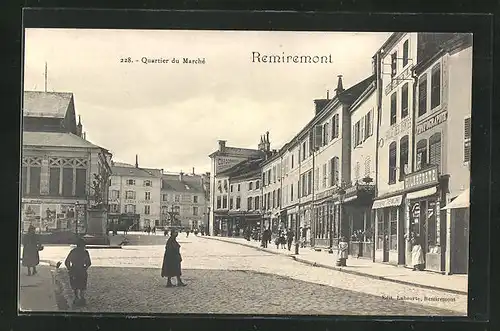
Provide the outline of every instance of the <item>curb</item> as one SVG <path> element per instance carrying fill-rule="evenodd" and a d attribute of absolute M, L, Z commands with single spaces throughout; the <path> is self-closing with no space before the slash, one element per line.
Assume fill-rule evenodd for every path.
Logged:
<path fill-rule="evenodd" d="M 67 293 L 67 289 L 65 288 L 64 283 L 61 279 L 61 271 L 58 269 L 54 270 L 51 270 L 52 277 L 55 295 L 58 308 L 62 311 L 67 311 L 71 307 L 71 303 L 68 295 L 64 295 Z"/>
<path fill-rule="evenodd" d="M 122 249 L 122 246 L 120 245 L 86 245 L 85 248 L 88 249 Z M 72 248 L 76 247 L 76 245 L 70 245 L 71 249 Z"/>
<path fill-rule="evenodd" d="M 346 273 L 364 277 L 406 285 L 427 289 L 433 290 L 437 290 L 454 294 L 461 295 L 468 295 L 468 292 L 435 286 L 416 283 L 411 282 L 402 280 L 394 279 L 383 276 L 378 276 L 369 274 L 334 266 L 327 265 L 303 259 L 294 255 L 286 255 L 281 253 L 268 250 L 264 248 L 252 246 L 252 245 L 243 243 L 227 241 L 222 239 L 210 237 L 206 237 L 206 239 L 216 240 L 222 242 L 231 243 L 252 248 L 270 253 L 277 255 L 280 255 L 292 258 L 295 261 L 315 267 L 319 267 Z"/>

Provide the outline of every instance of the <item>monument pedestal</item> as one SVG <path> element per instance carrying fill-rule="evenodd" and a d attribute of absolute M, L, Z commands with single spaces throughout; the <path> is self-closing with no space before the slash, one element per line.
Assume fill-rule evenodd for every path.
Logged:
<path fill-rule="evenodd" d="M 109 238 L 106 231 L 107 215 L 107 211 L 103 208 L 93 208 L 87 210 L 87 232 L 85 236 L 85 240 L 88 245 L 109 245 Z"/>

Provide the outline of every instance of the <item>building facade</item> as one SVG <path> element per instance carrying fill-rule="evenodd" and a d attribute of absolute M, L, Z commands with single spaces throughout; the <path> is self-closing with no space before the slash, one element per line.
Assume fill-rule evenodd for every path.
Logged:
<path fill-rule="evenodd" d="M 238 148 L 226 146 L 226 141 L 219 140 L 219 149 L 210 155 L 211 160 L 210 183 L 209 223 L 209 235 L 219 234 L 223 232 L 227 233 L 227 226 L 229 206 L 229 176 L 222 171 L 227 170 L 241 162 L 252 159 L 258 159 L 264 157 L 265 151 L 257 149 Z"/>
<path fill-rule="evenodd" d="M 42 92 L 25 91 L 23 102 L 23 142 L 21 176 L 21 190 L 22 196 L 21 211 L 21 230 L 26 231 L 31 224 L 40 232 L 45 233 L 63 232 L 86 233 L 88 229 L 88 211 L 97 204 L 106 207 L 110 172 L 111 154 L 105 149 L 91 143 L 84 138 L 81 121 L 76 122 L 74 97 L 72 93 Z"/>
<path fill-rule="evenodd" d="M 149 226 L 153 227 L 160 222 L 160 196 L 162 169 L 139 168 L 137 156 L 135 166 L 115 163 L 112 167 L 111 183 L 109 193 L 109 204 L 108 225 L 110 229 L 115 227 L 120 230 L 142 230 Z"/>
<path fill-rule="evenodd" d="M 273 150 L 262 164 L 261 173 L 262 183 L 262 199 L 263 219 L 264 229 L 270 229 L 272 233 L 277 233 L 278 231 L 286 228 L 286 223 L 287 219 L 286 214 L 286 209 L 282 209 L 282 161 L 281 154 Z"/>
<path fill-rule="evenodd" d="M 195 174 L 194 171 L 190 174 L 181 173 L 177 174 L 163 174 L 161 181 L 161 217 L 159 222 L 154 225 L 168 228 L 174 226 L 192 230 L 205 228 L 206 224 L 208 199 L 204 189 L 204 178 L 200 175 Z"/>

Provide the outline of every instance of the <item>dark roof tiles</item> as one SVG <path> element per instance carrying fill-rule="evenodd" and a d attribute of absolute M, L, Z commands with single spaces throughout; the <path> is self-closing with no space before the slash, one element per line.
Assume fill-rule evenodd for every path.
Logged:
<path fill-rule="evenodd" d="M 68 108 L 73 97 L 73 93 L 59 92 L 24 91 L 23 108 L 23 116 L 28 117 L 37 117 L 60 118 L 65 118 Z"/>

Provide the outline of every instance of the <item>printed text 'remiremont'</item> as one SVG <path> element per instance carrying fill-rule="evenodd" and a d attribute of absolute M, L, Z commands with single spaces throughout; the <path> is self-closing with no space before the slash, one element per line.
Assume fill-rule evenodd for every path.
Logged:
<path fill-rule="evenodd" d="M 281 55 L 277 54 L 263 54 L 254 51 L 252 54 L 252 63 L 283 63 L 312 64 L 326 64 L 333 63 L 331 54 L 325 55 L 290 55 L 284 53 L 283 51 Z"/>

